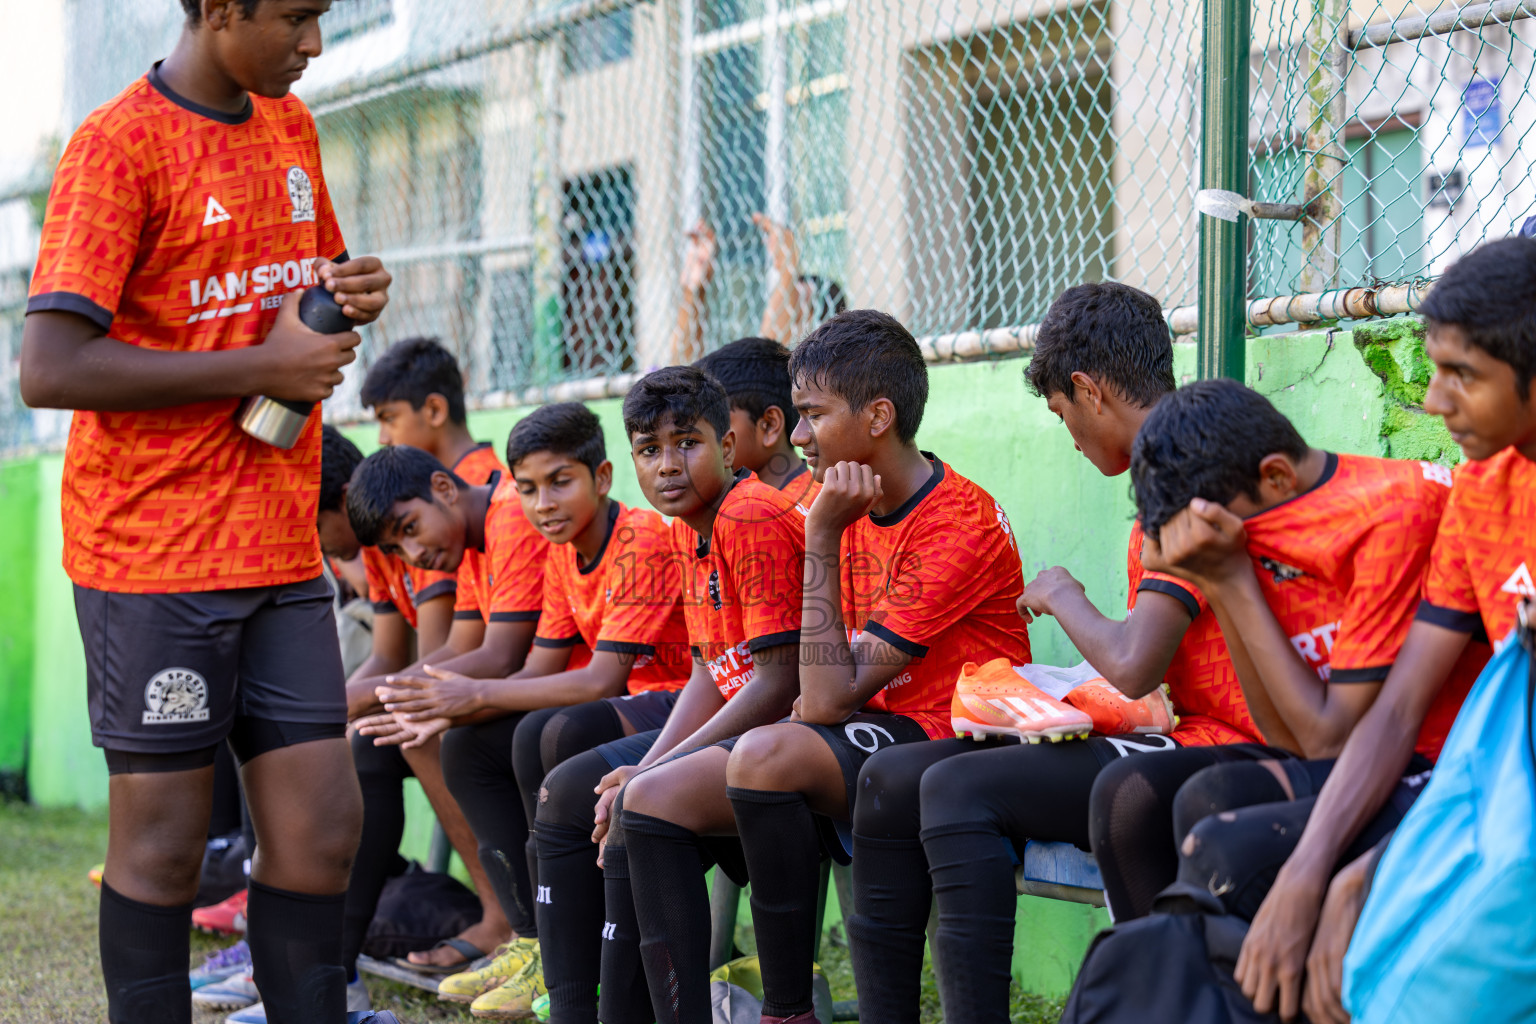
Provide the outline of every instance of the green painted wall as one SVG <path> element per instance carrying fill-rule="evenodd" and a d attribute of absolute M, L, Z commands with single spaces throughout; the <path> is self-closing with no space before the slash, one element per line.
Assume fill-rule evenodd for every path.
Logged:
<path fill-rule="evenodd" d="M 29 732 L 35 644 L 33 635 L 36 605 L 32 588 L 35 575 L 38 508 L 38 459 L 30 458 L 0 465 L 0 521 L 7 525 L 0 533 L 0 564 L 6 565 L 14 584 L 0 590 L 0 622 L 7 624 L 0 636 L 0 793 L 22 794 Z"/>
<path fill-rule="evenodd" d="M 1105 479 L 1075 451 L 1065 430 L 1041 401 L 1025 392 L 1022 359 L 933 368 L 930 401 L 918 441 L 988 489 L 1011 515 L 1027 576 L 1054 563 L 1064 565 L 1083 581 L 1090 597 L 1106 609 L 1123 608 L 1126 596 L 1125 546 L 1133 512 L 1126 479 Z M 1313 445 L 1348 452 L 1454 461 L 1458 454 L 1436 419 L 1416 409 L 1429 378 L 1420 336 L 1411 321 L 1390 321 L 1357 331 L 1322 330 L 1250 339 L 1248 381 L 1290 416 Z M 41 804 L 99 806 L 106 800 L 106 776 L 101 756 L 90 744 L 84 704 L 84 669 L 69 585 L 61 570 L 58 492 L 62 458 L 35 459 L 35 537 L 11 542 L 16 556 L 29 564 L 26 547 L 36 551 L 32 607 L 0 620 L 0 672 L 32 653 L 30 785 L 34 800 Z M 1026 898 L 1020 900 L 1016 970 L 1027 989 L 1048 993 L 1064 992 L 1087 944 L 1106 916 L 1086 908 Z M 616 469 L 614 494 L 628 504 L 643 501 L 626 457 L 619 399 L 589 403 L 603 422 Z M 1055 624 L 1047 619 L 1031 630 L 1036 660 L 1067 665 L 1080 659 Z M 431 828 L 430 811 L 416 786 L 409 789 L 406 853 L 424 859 Z M 26 463 L 0 467 L 0 504 L 26 519 Z M 472 413 L 472 433 L 500 445 L 524 410 Z M 1193 345 L 1176 345 L 1176 374 L 1191 380 L 1196 360 Z M 359 425 L 347 431 L 365 451 L 377 446 L 373 426 Z M 19 714 L 6 689 L 0 685 L 0 714 Z"/>

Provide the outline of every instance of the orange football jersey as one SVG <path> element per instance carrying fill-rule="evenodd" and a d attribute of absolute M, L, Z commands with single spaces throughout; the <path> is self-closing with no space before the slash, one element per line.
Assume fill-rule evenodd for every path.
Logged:
<path fill-rule="evenodd" d="M 800 470 L 783 483 L 779 490 L 802 509 L 808 511 L 822 485 L 816 481 L 809 467 L 803 466 Z"/>
<path fill-rule="evenodd" d="M 284 294 L 315 284 L 316 258 L 345 259 L 345 248 L 325 185 L 313 118 L 300 99 L 251 97 L 243 114 L 215 112 L 176 95 L 160 79 L 158 67 L 89 115 L 71 138 L 54 176 L 27 311 L 63 311 L 84 317 L 123 343 L 164 351 L 209 352 L 259 345 L 271 327 Z M 316 524 L 320 468 L 320 417 L 316 411 L 295 447 L 286 452 L 245 435 L 234 423 L 237 398 L 142 411 L 74 413 L 61 489 L 65 569 L 76 584 L 100 590 L 149 593 L 188 592 L 283 584 L 309 579 L 321 573 Z"/>
<path fill-rule="evenodd" d="M 707 541 L 678 518 L 671 525 L 674 547 L 684 567 L 683 602 L 692 654 L 705 665 L 722 696 L 728 701 L 755 676 L 753 653 L 772 646 L 799 643 L 803 586 L 804 549 L 804 512 L 792 495 L 793 489 L 776 490 L 746 471 L 739 473 L 721 504 Z"/>
<path fill-rule="evenodd" d="M 536 527 L 525 518 L 514 481 L 495 472 L 487 483 L 493 488 L 484 526 L 484 551 L 466 549 L 457 572 L 456 618 L 480 618 L 488 623 L 503 622 L 537 621 L 542 610 L 544 570 L 550 545 Z"/>
<path fill-rule="evenodd" d="M 1517 623 L 1518 605 L 1522 599 L 1536 599 L 1531 567 L 1536 564 L 1536 465 L 1512 446 L 1487 460 L 1460 464 L 1455 470 L 1449 503 L 1435 540 L 1418 618 L 1502 644 Z"/>
<path fill-rule="evenodd" d="M 1311 490 L 1246 520 L 1249 551 L 1269 605 L 1301 659 L 1332 685 L 1384 681 L 1406 636 L 1418 604 L 1432 544 L 1450 493 L 1448 473 L 1438 464 L 1329 453 L 1324 473 Z M 1469 649 L 1432 704 L 1415 747 L 1433 761 L 1470 685 L 1486 660 L 1487 648 Z"/>
<path fill-rule="evenodd" d="M 1022 565 L 1007 516 L 992 496 L 929 453 L 924 453 L 935 468 L 928 482 L 901 507 L 886 516 L 864 515 L 845 531 L 840 545 L 843 619 L 853 638 L 867 631 L 913 658 L 870 704 L 870 708 L 902 714 L 919 722 L 931 738 L 951 737 L 950 710 L 952 694 L 963 664 L 1005 657 L 1015 665 L 1031 661 L 1026 626 L 1014 607 L 1022 589 Z"/>
<path fill-rule="evenodd" d="M 456 594 L 456 578 L 454 574 L 435 573 L 409 566 L 397 556 L 385 554 L 375 547 L 363 547 L 361 551 L 368 584 L 368 599 L 376 613 L 399 612 L 413 629 L 418 625 L 417 609 L 422 604 L 439 597 Z"/>
<path fill-rule="evenodd" d="M 562 647 L 583 643 L 592 651 L 635 655 L 626 685 L 630 693 L 683 687 L 690 673 L 687 630 L 680 602 L 681 582 L 676 559 L 672 556 L 670 531 L 661 516 L 649 509 L 627 508 L 615 501 L 610 504 L 608 533 L 602 548 L 590 564 L 579 565 L 576 549 L 570 544 L 550 545 L 544 572 L 543 611 L 534 643 L 539 646 Z"/>
<path fill-rule="evenodd" d="M 1140 591 L 1155 591 L 1178 599 L 1192 617 L 1164 677 L 1180 721 L 1172 737 L 1183 746 L 1214 745 L 1232 743 L 1261 743 L 1260 733 L 1250 714 L 1216 617 L 1200 591 L 1188 582 L 1173 576 L 1145 570 L 1141 560 L 1143 533 L 1139 521 L 1133 524 L 1129 544 L 1127 567 L 1129 582 L 1128 611 L 1134 611 Z"/>
<path fill-rule="evenodd" d="M 489 481 L 493 474 L 504 471 L 506 467 L 502 463 L 491 442 L 480 442 L 468 451 L 450 468 L 453 473 L 472 485 L 482 485 Z"/>

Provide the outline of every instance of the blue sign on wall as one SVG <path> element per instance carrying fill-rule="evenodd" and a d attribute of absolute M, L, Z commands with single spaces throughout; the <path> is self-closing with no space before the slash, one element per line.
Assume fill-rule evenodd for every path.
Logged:
<path fill-rule="evenodd" d="M 1462 127 L 1466 147 L 1490 147 L 1498 141 L 1502 131 L 1504 119 L 1499 93 L 1499 79 L 1494 78 L 1474 77 L 1467 84 L 1463 92 Z"/>

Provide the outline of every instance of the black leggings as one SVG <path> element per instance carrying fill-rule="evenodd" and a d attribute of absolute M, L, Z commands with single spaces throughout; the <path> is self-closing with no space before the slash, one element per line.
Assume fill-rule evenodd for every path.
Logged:
<path fill-rule="evenodd" d="M 353 734 L 351 748 L 363 799 L 363 828 L 346 895 L 342 949 L 343 963 L 350 978 L 355 972 L 356 962 L 385 882 L 405 868 L 398 851 L 405 821 L 403 782 L 414 774 L 397 746 L 376 747 L 371 737 Z"/>
<path fill-rule="evenodd" d="M 1126 790 L 1138 796 L 1137 842 L 1109 863 L 1099 854 L 1108 901 L 1116 915 L 1133 902 L 1144 875 L 1166 874 L 1170 882 L 1177 868 L 1171 806 L 1180 784 L 1201 766 L 1268 755 L 1268 749 L 1252 745 L 1177 749 L 1166 736 L 1107 737 L 1059 744 L 953 747 L 964 755 L 940 760 L 921 774 L 921 840 L 939 912 L 935 949 L 946 1018 L 981 1024 L 1007 1021 L 1016 902 L 1014 872 L 1019 854 L 1029 840 L 1066 842 L 1098 852 L 1110 817 L 1118 824 L 1117 839 L 1127 836 L 1126 802 L 1108 804 L 1119 815 L 1100 815 L 1100 793 L 1111 779 L 1133 779 Z M 910 909 L 896 927 L 908 934 L 904 940 L 886 928 L 872 953 L 855 954 L 855 968 L 876 973 L 898 969 L 913 976 L 892 982 L 904 1003 L 879 1020 L 916 1020 L 916 978 L 910 951 L 899 953 L 903 943 L 916 949 L 920 965 L 922 916 Z M 859 917 L 879 901 L 860 892 Z M 904 898 L 893 890 L 884 897 L 891 903 Z"/>
<path fill-rule="evenodd" d="M 540 788 L 548 771 L 572 754 L 623 737 L 623 721 L 609 703 L 599 701 L 563 708 L 547 708 L 448 730 L 442 741 L 442 761 L 446 781 L 476 836 L 480 859 L 505 914 L 518 936 L 536 937 L 538 933 L 534 903 L 537 867 L 536 845 L 530 824 L 534 821 Z"/>
<path fill-rule="evenodd" d="M 516 935 L 529 938 L 537 935 L 525 846 L 529 835 L 524 803 L 512 770 L 513 737 L 525 715 L 515 714 L 485 722 L 451 729 L 442 736 L 441 758 L 445 782 L 476 836 L 479 858 L 501 907 Z"/>
<path fill-rule="evenodd" d="M 1205 889 L 1221 901 L 1228 911 L 1250 921 L 1257 912 L 1281 868 L 1298 843 L 1321 790 L 1335 762 L 1290 760 L 1277 763 L 1289 782 L 1295 799 L 1288 796 L 1279 779 L 1264 765 L 1257 763 L 1224 764 L 1204 769 L 1189 779 L 1177 794 L 1174 807 L 1176 835 L 1182 836 L 1178 880 Z M 1380 811 L 1353 840 L 1334 867 L 1336 871 L 1374 847 L 1396 828 L 1427 780 L 1428 762 L 1417 757 L 1406 776 Z"/>

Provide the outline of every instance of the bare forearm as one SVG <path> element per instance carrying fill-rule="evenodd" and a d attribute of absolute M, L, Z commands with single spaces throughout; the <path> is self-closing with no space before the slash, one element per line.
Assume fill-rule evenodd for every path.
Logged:
<path fill-rule="evenodd" d="M 800 682 L 802 716 L 809 722 L 834 724 L 844 720 L 865 703 L 856 694 L 856 669 L 843 620 L 839 555 L 840 537 L 814 533 L 807 530 L 802 615 Z"/>
<path fill-rule="evenodd" d="M 483 707 L 504 712 L 517 712 L 580 704 L 622 694 L 625 689 L 624 679 L 606 678 L 602 675 L 584 668 L 547 676 L 486 680 L 481 689 Z"/>
<path fill-rule="evenodd" d="M 417 667 L 429 664 L 435 668 L 481 679 L 505 678 L 521 667 L 522 659 L 482 645 L 464 653 L 453 652 L 450 646 L 430 657 L 418 660 Z"/>
<path fill-rule="evenodd" d="M 1124 695 L 1133 700 L 1152 692 L 1161 682 L 1177 644 L 1177 636 L 1166 653 L 1138 636 L 1131 619 L 1117 621 L 1105 617 L 1081 591 L 1069 590 L 1052 599 L 1051 613 L 1081 655 Z"/>
<path fill-rule="evenodd" d="M 214 352 L 168 352 L 139 347 L 104 336 L 74 346 L 67 359 L 39 356 L 34 343 L 24 347 L 20 378 L 24 401 L 31 407 L 105 411 L 128 411 L 160 408 L 247 396 L 262 392 L 268 369 L 258 347 Z"/>
<path fill-rule="evenodd" d="M 1258 710 L 1249 689 L 1260 692 L 1285 732 L 1295 739 L 1297 752 L 1313 758 L 1336 756 L 1359 718 L 1345 702 L 1330 699 L 1330 687 L 1298 655 L 1266 604 L 1256 579 L 1251 576 L 1213 587 L 1208 593 L 1230 647 L 1235 636 L 1257 687 L 1243 679 L 1243 688 L 1252 710 Z M 1255 719 L 1268 737 L 1283 731 L 1259 720 Z M 1234 664 L 1242 675 L 1244 667 L 1234 654 Z"/>
<path fill-rule="evenodd" d="M 736 695 L 680 744 L 680 750 L 706 746 L 744 733 L 750 729 L 780 721 L 789 714 L 799 693 L 795 649 L 775 648 L 758 654 L 759 663 L 753 679 L 741 688 Z"/>

